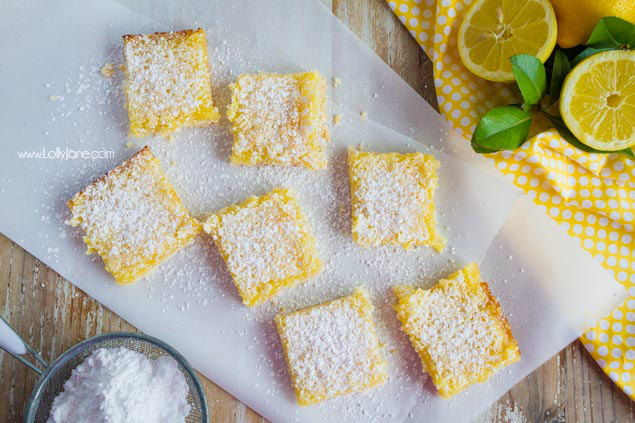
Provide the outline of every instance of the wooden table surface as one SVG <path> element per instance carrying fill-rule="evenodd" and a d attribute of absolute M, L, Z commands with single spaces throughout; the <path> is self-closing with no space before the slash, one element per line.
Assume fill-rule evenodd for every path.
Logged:
<path fill-rule="evenodd" d="M 45 359 L 51 361 L 65 350 L 80 341 L 97 334 L 114 331 L 137 331 L 134 327 L 75 287 L 0 233 L 0 314 L 37 350 L 41 351 Z M 544 422 L 618 422 L 635 421 L 635 405 L 600 369 L 577 340 L 535 371 L 489 408 L 478 420 L 484 422 Z M 346 24 L 425 99 L 436 107 L 436 102 L 431 64 L 414 40 L 389 9 L 384 0 L 324 0 L 338 17 Z M 0 423 L 21 421 L 24 406 L 37 379 L 34 373 L 5 353 L 0 352 Z M 262 418 L 206 378 L 201 377 L 208 399 L 212 422 L 261 422 Z"/>

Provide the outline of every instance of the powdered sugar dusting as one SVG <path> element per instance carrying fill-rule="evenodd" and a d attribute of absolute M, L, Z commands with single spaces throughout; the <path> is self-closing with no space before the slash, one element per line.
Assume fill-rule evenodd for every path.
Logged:
<path fill-rule="evenodd" d="M 316 72 L 309 72 L 301 74 L 289 74 L 285 75 L 269 74 L 241 75 L 230 87 L 232 94 L 232 103 L 228 110 L 228 117 L 232 124 L 231 129 L 235 139 L 231 159 L 238 164 L 250 164 L 302 165 L 312 168 L 322 168 L 326 166 L 326 144 L 329 136 L 326 121 L 326 84 L 323 77 Z"/>
<path fill-rule="evenodd" d="M 126 162 L 93 183 L 76 195 L 68 204 L 73 216 L 69 223 L 74 226 L 80 226 L 86 235 L 84 239 L 88 248 L 88 253 L 96 252 L 103 258 L 107 268 L 119 282 L 130 282 L 146 273 L 191 240 L 200 230 L 200 225 L 189 214 L 173 191 L 162 172 L 158 161 L 146 147 Z"/>
<path fill-rule="evenodd" d="M 397 312 L 404 325 L 404 330 L 411 338 L 415 347 L 419 349 L 423 360 L 427 364 L 440 393 L 445 396 L 451 396 L 469 385 L 487 379 L 495 371 L 519 359 L 519 351 L 497 304 L 481 284 L 476 264 L 471 264 L 466 269 L 457 272 L 428 290 L 401 288 L 400 300 Z"/>
<path fill-rule="evenodd" d="M 322 268 L 315 249 L 315 241 L 309 230 L 296 199 L 287 189 L 277 189 L 272 192 L 259 198 L 252 197 L 243 203 L 223 210 L 211 216 L 204 225 L 205 231 L 211 234 L 223 255 L 244 302 L 249 305 L 254 305 L 267 299 L 276 293 L 279 288 L 292 285 L 316 274 Z"/>
<path fill-rule="evenodd" d="M 362 245 L 377 245 L 394 244 L 406 247 L 425 244 L 441 248 L 445 241 L 436 234 L 436 212 L 434 202 L 434 195 L 437 185 L 436 171 L 440 163 L 432 156 L 419 153 L 406 154 L 361 152 L 351 148 L 349 154 L 350 177 L 352 185 L 352 202 L 353 232 L 356 242 Z"/>
<path fill-rule="evenodd" d="M 357 391 L 385 382 L 386 376 L 385 364 L 372 321 L 372 309 L 363 290 L 358 290 L 354 295 L 342 298 L 314 307 L 278 317 L 278 325 L 281 337 L 286 346 L 287 357 L 295 388 L 303 401 L 315 402 L 341 394 Z"/>
<path fill-rule="evenodd" d="M 128 35 L 124 36 L 124 55 L 126 63 L 127 80 L 125 85 L 130 123 L 130 134 L 141 138 L 150 134 L 165 134 L 185 126 L 205 126 L 219 119 L 218 110 L 212 105 L 212 97 L 206 38 L 204 32 L 200 30 L 150 34 Z"/>

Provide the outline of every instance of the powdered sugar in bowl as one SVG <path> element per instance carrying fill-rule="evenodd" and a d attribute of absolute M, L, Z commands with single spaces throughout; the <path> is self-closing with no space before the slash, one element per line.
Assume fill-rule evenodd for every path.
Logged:
<path fill-rule="evenodd" d="M 49 365 L 35 350 L 17 336 L 13 330 L 0 317 L 0 347 L 40 375 L 24 412 L 24 422 L 56 422 L 51 413 L 53 407 L 66 422 L 69 417 L 78 417 L 73 414 L 65 414 L 69 407 L 86 407 L 106 403 L 113 416 L 125 416 L 126 422 L 141 421 L 174 422 L 209 422 L 207 403 L 203 389 L 195 372 L 182 355 L 161 340 L 140 333 L 118 332 L 99 335 L 79 343 L 68 350 Z M 154 398 L 153 407 L 146 407 L 129 395 L 141 395 L 147 398 Z M 165 407 L 155 404 L 157 398 L 164 400 L 168 397 L 171 404 Z M 105 393 L 109 399 L 96 401 L 90 396 Z M 26 360 L 23 356 L 28 351 L 37 360 L 35 364 Z M 90 413 L 79 417 L 89 419 Z M 128 384 L 135 379 L 134 387 Z M 150 381 L 156 386 L 147 386 Z M 108 421 L 120 421 L 115 418 Z"/>

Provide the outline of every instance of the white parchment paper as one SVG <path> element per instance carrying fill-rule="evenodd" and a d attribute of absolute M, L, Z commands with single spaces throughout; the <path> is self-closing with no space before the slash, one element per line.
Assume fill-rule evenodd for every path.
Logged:
<path fill-rule="evenodd" d="M 473 157 L 460 139 L 433 109 L 322 6 L 315 0 L 251 1 L 190 1 L 169 3 L 94 1 L 90 5 L 72 0 L 42 3 L 36 8 L 11 3 L 0 20 L 0 81 L 0 116 L 3 139 L 0 145 L 0 230 L 66 278 L 142 330 L 175 346 L 204 374 L 271 421 L 458 421 L 472 418 L 622 300 L 624 292 L 593 259 L 528 200 L 520 199 L 510 183 L 495 175 L 482 159 Z M 85 255 L 79 233 L 62 224 L 69 217 L 64 204 L 73 194 L 147 143 L 161 159 L 165 170 L 186 205 L 198 219 L 224 206 L 281 185 L 295 189 L 315 232 L 326 270 L 313 281 L 286 291 L 270 303 L 252 310 L 242 306 L 220 257 L 204 234 L 150 277 L 128 287 L 116 286 L 98 258 Z M 317 68 L 328 79 L 339 77 L 343 85 L 330 91 L 332 112 L 343 114 L 343 123 L 334 129 L 328 170 L 321 172 L 298 169 L 236 167 L 227 164 L 231 141 L 225 122 L 214 128 L 181 131 L 172 142 L 161 139 L 138 140 L 127 146 L 127 120 L 121 89 L 121 72 L 108 80 L 99 73 L 104 63 L 121 63 L 121 34 L 199 27 L 207 31 L 215 95 L 222 112 L 229 99 L 226 85 L 241 72 L 293 72 Z M 441 400 L 421 371 L 418 359 L 399 328 L 392 307 L 391 285 L 409 283 L 427 286 L 470 261 L 481 262 L 482 272 L 501 301 L 523 353 L 523 359 L 488 382 L 447 401 Z M 308 407 L 296 406 L 272 319 L 279 309 L 295 309 L 350 293 L 355 286 L 364 284 L 372 292 L 377 324 L 390 364 L 390 379 L 383 387 Z M 345 152 L 347 144 L 378 151 L 426 151 L 441 160 L 438 207 L 441 232 L 449 239 L 448 249 L 441 255 L 424 248 L 405 251 L 392 248 L 362 249 L 351 243 Z M 17 152 L 43 150 L 113 150 L 115 158 L 97 160 L 20 159 Z M 364 110 L 370 117 L 365 121 L 358 115 Z"/>

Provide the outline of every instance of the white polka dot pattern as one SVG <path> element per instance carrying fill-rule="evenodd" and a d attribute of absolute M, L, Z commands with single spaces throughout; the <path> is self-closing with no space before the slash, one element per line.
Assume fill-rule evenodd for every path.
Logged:
<path fill-rule="evenodd" d="M 618 308 L 581 337 L 582 342 L 609 377 L 634 399 L 635 383 L 635 251 L 633 245 L 633 218 L 635 211 L 635 162 L 622 155 L 602 155 L 583 152 L 567 143 L 555 130 L 546 130 L 550 125 L 542 118 L 533 125 L 530 140 L 519 150 L 489 155 L 501 172 L 514 180 L 515 184 L 574 238 L 621 283 L 629 289 L 630 297 Z M 491 107 L 519 102 L 515 86 L 486 81 L 470 73 L 463 65 L 458 55 L 456 37 L 462 16 L 473 0 L 390 0 L 388 4 L 433 61 L 435 87 L 440 111 L 455 128 L 467 137 L 471 136 L 480 117 Z"/>

